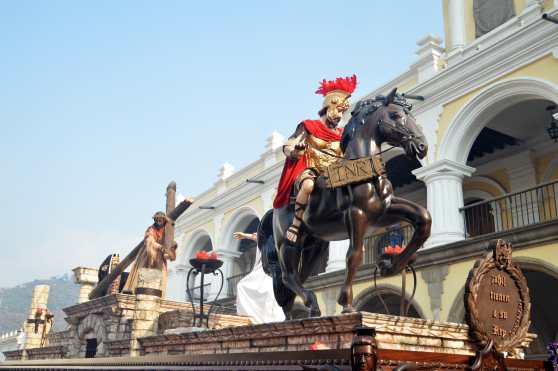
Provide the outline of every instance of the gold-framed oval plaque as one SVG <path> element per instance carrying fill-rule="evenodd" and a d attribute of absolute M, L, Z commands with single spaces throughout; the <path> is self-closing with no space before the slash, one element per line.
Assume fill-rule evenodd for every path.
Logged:
<path fill-rule="evenodd" d="M 464 302 L 465 304 L 466 318 L 472 337 L 484 347 L 492 341 L 497 352 L 512 352 L 528 339 L 528 330 L 530 323 L 530 303 L 529 292 L 526 279 L 519 267 L 512 262 L 512 249 L 511 244 L 502 240 L 498 240 L 492 243 L 492 251 L 476 262 L 467 279 Z"/>

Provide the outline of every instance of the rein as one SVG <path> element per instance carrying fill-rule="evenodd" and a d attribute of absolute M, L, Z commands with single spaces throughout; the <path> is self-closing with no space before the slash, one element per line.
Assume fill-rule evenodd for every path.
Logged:
<path fill-rule="evenodd" d="M 410 133 L 407 129 L 403 130 L 394 125 L 389 124 L 385 121 L 379 119 L 378 124 L 381 125 L 388 126 L 390 129 L 402 135 L 403 137 L 401 141 L 403 143 L 405 143 L 409 141 L 415 137 L 414 135 Z"/>
<path fill-rule="evenodd" d="M 316 150 L 324 154 L 334 158 L 346 160 L 346 158 L 345 157 L 336 155 L 325 151 L 319 148 L 313 148 L 313 150 Z M 390 147 L 377 153 L 372 155 L 380 155 L 393 149 L 398 148 L 399 147 L 393 146 L 388 146 Z"/>

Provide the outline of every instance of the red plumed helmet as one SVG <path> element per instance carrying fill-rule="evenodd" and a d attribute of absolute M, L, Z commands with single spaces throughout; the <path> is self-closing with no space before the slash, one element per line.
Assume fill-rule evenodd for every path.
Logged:
<path fill-rule="evenodd" d="M 320 87 L 316 90 L 315 94 L 320 94 L 324 96 L 333 91 L 343 91 L 348 94 L 352 94 L 356 88 L 357 82 L 357 78 L 355 74 L 350 77 L 339 77 L 334 80 L 329 80 L 323 79 L 320 83 Z"/>

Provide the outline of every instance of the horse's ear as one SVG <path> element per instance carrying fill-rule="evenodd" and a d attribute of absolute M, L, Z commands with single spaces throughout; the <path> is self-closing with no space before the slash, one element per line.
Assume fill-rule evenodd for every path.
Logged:
<path fill-rule="evenodd" d="M 387 106 L 391 103 L 393 103 L 395 99 L 397 90 L 397 87 L 396 87 L 392 89 L 392 90 L 388 95 L 385 100 L 385 101 L 384 105 Z"/>

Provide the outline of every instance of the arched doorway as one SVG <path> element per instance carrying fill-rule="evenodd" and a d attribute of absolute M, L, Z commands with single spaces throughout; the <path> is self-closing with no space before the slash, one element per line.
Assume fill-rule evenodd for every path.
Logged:
<path fill-rule="evenodd" d="M 476 198 L 469 198 L 464 200 L 465 212 L 465 222 L 467 234 L 467 237 L 473 237 L 493 232 L 495 231 L 494 212 L 490 203 L 486 203 L 484 199 L 474 197 Z"/>
<path fill-rule="evenodd" d="M 248 239 L 236 240 L 233 236 L 233 232 L 241 232 L 249 234 L 256 233 L 260 222 L 259 218 L 254 210 L 247 207 L 245 207 L 238 210 L 235 214 L 231 216 L 228 226 L 224 231 L 223 239 L 225 250 L 233 257 L 227 261 L 228 266 L 225 267 L 226 275 L 227 297 L 236 297 L 236 287 L 239 281 L 249 273 L 253 268 L 256 261 L 257 253 L 257 242 Z"/>
<path fill-rule="evenodd" d="M 461 109 L 450 124 L 440 145 L 439 160 L 448 160 L 474 168 L 476 174 L 502 185 L 506 192 L 500 196 L 466 205 L 460 209 L 461 215 L 465 222 L 465 237 L 472 237 L 496 231 L 504 231 L 535 224 L 556 218 L 552 202 L 548 196 L 555 190 L 555 184 L 544 185 L 536 167 L 550 155 L 558 156 L 546 129 L 551 119 L 550 112 L 546 109 L 558 100 L 558 89 L 549 82 L 531 78 L 519 78 L 496 83 L 481 92 Z M 465 179 L 464 188 L 472 181 Z"/>
<path fill-rule="evenodd" d="M 542 270 L 535 270 L 531 268 L 524 268 L 523 272 L 527 280 L 530 293 L 531 303 L 531 325 L 528 331 L 537 334 L 537 338 L 532 342 L 526 353 L 531 357 L 535 358 L 547 358 L 546 346 L 555 341 L 558 341 L 558 318 L 556 315 L 556 308 L 558 308 L 558 296 L 556 293 L 558 289 L 558 278 Z"/>
<path fill-rule="evenodd" d="M 361 294 L 355 299 L 354 304 L 355 309 L 359 311 L 364 311 L 374 313 L 396 315 L 400 315 L 401 299 L 401 292 L 395 288 L 383 286 L 376 289 L 370 289 Z M 409 307 L 406 317 L 423 318 L 421 310 L 413 300 L 409 306 L 409 297 L 406 297 L 405 304 Z"/>
<path fill-rule="evenodd" d="M 207 231 L 201 229 L 193 233 L 189 243 L 186 246 L 186 251 L 183 264 L 187 267 L 191 267 L 189 260 L 195 257 L 197 252 L 202 250 L 207 252 L 214 251 L 213 243 L 211 238 Z M 187 286 L 191 289 L 190 293 L 194 302 L 198 302 L 201 298 L 201 275 L 191 274 L 189 280 L 190 280 L 189 285 L 184 281 L 183 293 L 184 291 L 184 300 L 190 301 L 190 297 L 187 290 Z M 204 288 L 203 292 L 204 300 L 208 300 L 212 294 L 211 287 L 211 276 L 208 276 L 205 281 L 203 286 Z M 185 277 L 186 282 L 187 277 Z"/>
<path fill-rule="evenodd" d="M 256 249 L 257 245 L 255 241 L 244 239 L 236 242 L 236 250 L 242 254 L 237 258 L 235 260 L 235 265 L 233 272 L 237 274 L 242 273 L 249 273 L 252 269 L 255 263 L 256 253 Z M 249 220 L 245 226 L 239 225 L 239 229 L 235 231 L 247 233 L 249 234 L 256 233 L 260 222 L 257 217 L 254 217 Z"/>

